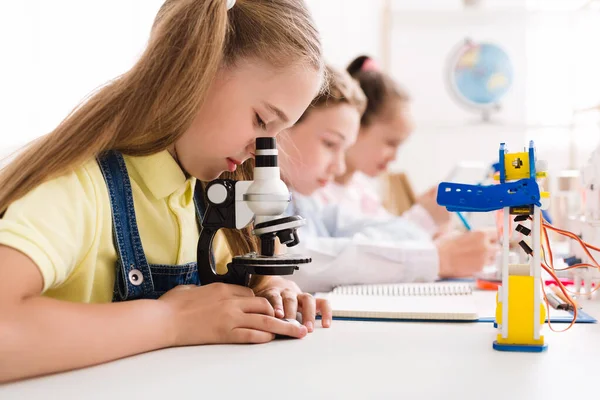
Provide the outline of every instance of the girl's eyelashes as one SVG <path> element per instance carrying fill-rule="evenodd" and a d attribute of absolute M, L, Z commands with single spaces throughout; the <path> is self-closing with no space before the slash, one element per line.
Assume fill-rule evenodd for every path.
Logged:
<path fill-rule="evenodd" d="M 325 146 L 326 147 L 330 149 L 333 149 L 337 148 L 338 144 L 335 142 L 324 139 L 322 142 Z"/>
<path fill-rule="evenodd" d="M 255 123 L 258 128 L 265 130 L 267 125 L 264 120 L 260 117 L 258 113 L 255 113 Z"/>

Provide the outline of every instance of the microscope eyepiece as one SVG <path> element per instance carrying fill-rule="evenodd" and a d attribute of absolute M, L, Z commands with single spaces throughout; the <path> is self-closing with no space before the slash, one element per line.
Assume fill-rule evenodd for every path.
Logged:
<path fill-rule="evenodd" d="M 256 149 L 255 166 L 256 168 L 267 167 L 278 167 L 278 153 L 277 148 L 276 139 L 271 137 L 260 137 L 256 139 Z"/>
<path fill-rule="evenodd" d="M 276 139 L 273 137 L 258 137 L 256 140 L 256 150 L 266 150 L 275 149 L 277 148 Z"/>
<path fill-rule="evenodd" d="M 267 167 L 276 167 L 278 166 L 278 162 L 277 155 L 261 155 L 257 154 L 255 158 L 255 166 L 256 168 Z"/>

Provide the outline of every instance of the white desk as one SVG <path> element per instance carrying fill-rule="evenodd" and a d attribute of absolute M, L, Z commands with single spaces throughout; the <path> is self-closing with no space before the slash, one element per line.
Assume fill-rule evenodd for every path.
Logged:
<path fill-rule="evenodd" d="M 460 323 L 456 324 L 348 322 L 335 321 L 332 329 L 318 329 L 304 340 L 285 340 L 257 346 L 205 346 L 171 349 L 150 353 L 87 369 L 18 383 L 0 387 L 0 400 L 53 399 L 228 399 L 343 399 L 500 399 L 505 400 L 556 399 L 579 398 L 584 394 L 597 399 L 597 377 L 600 370 L 600 324 L 578 324 L 566 333 L 553 333 L 543 328 L 550 349 L 540 354 L 512 353 L 497 352 L 491 348 L 496 333 L 491 323 Z M 600 317 L 600 299 L 584 303 L 585 310 L 595 316 Z M 565 324 L 556 324 L 555 328 L 564 328 Z"/>

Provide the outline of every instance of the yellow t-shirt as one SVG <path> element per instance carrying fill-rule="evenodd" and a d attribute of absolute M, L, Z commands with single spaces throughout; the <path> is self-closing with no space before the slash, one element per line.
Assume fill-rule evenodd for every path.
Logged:
<path fill-rule="evenodd" d="M 73 172 L 42 184 L 17 201 L 10 205 L 0 223 L 0 244 L 15 248 L 31 258 L 39 268 L 44 280 L 43 292 L 47 296 L 68 301 L 92 303 L 112 301 L 117 256 L 113 238 L 112 215 L 106 183 L 96 160 L 91 160 Z M 149 263 L 175 265 L 196 261 L 196 252 L 199 233 L 193 200 L 195 179 L 188 179 L 167 150 L 153 155 L 142 157 L 124 156 L 131 183 L 138 226 L 144 251 Z M 218 259 L 224 259 L 228 249 L 222 236 L 218 234 L 213 245 Z"/>

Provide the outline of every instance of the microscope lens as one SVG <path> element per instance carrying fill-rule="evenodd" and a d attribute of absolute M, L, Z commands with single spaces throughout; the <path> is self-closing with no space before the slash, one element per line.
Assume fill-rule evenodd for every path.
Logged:
<path fill-rule="evenodd" d="M 278 165 L 277 150 L 276 139 L 271 137 L 261 137 L 256 139 L 256 150 L 255 165 L 257 168 L 264 167 L 277 167 Z"/>
<path fill-rule="evenodd" d="M 256 150 L 264 150 L 275 149 L 277 148 L 276 143 L 276 139 L 273 137 L 260 137 L 256 139 Z"/>

